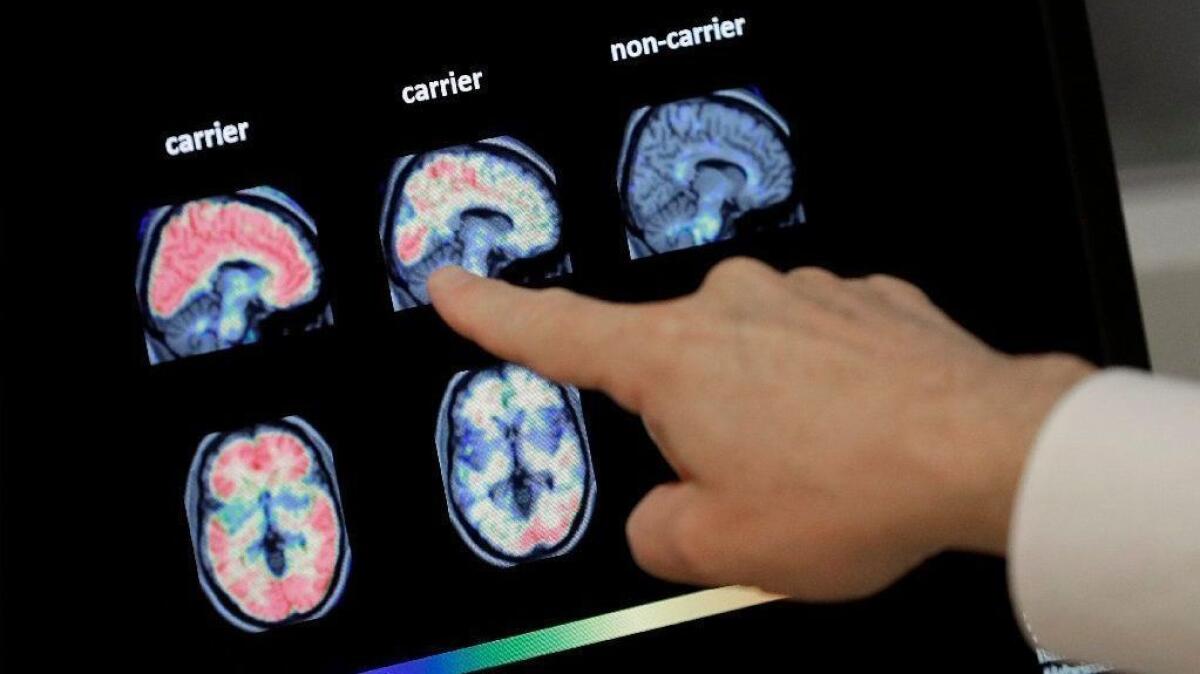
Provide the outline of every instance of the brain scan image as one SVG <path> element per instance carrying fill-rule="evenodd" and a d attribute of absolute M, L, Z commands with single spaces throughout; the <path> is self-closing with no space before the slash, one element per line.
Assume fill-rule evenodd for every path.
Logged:
<path fill-rule="evenodd" d="M 209 197 L 152 210 L 143 220 L 139 234 L 141 245 L 136 283 L 149 359 L 154 364 L 261 341 L 332 324 L 332 315 L 322 287 L 322 267 L 315 251 L 316 227 L 307 214 L 285 194 L 268 187 L 256 187 L 229 195 Z"/>
<path fill-rule="evenodd" d="M 221 616 L 242 630 L 256 632 L 287 624 L 320 618 L 336 604 L 343 590 L 350 563 L 350 554 L 331 450 L 315 429 L 296 416 L 205 437 L 195 454 L 185 491 L 186 512 L 202 589 Z"/>
<path fill-rule="evenodd" d="M 575 546 L 588 526 L 595 496 L 595 484 L 578 391 L 547 380 L 520 366 L 505 364 L 487 369 L 460 373 L 453 378 L 442 401 L 437 430 L 437 448 L 450 519 L 467 546 L 484 561 L 502 567 L 564 554 Z"/>
<path fill-rule="evenodd" d="M 394 309 L 399 310 L 429 304 L 425 280 L 438 267 L 455 264 L 481 276 L 501 277 L 516 283 L 527 283 L 569 272 L 571 263 L 562 243 L 561 215 L 555 194 L 556 177 L 548 164 L 531 149 L 512 138 L 501 137 L 402 158 L 394 164 L 387 190 L 380 234 L 388 269 Z"/>
<path fill-rule="evenodd" d="M 628 120 L 616 184 L 627 219 L 626 238 L 633 259 L 734 238 L 744 232 L 785 227 L 803 222 L 805 216 L 796 191 L 796 167 L 788 148 L 790 129 L 782 117 L 751 89 L 735 89 L 639 109 Z"/>

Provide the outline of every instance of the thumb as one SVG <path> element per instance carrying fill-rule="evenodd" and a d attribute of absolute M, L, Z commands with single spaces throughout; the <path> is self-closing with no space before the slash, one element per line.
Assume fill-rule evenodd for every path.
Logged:
<path fill-rule="evenodd" d="M 649 492 L 636 507 L 627 521 L 626 534 L 635 562 L 648 573 L 672 581 L 700 585 L 717 585 L 732 582 L 722 570 L 728 568 L 726 561 L 730 554 L 722 548 L 722 541 L 728 541 L 718 531 L 725 518 L 719 511 L 719 504 L 694 483 L 677 482 L 659 485 Z"/>

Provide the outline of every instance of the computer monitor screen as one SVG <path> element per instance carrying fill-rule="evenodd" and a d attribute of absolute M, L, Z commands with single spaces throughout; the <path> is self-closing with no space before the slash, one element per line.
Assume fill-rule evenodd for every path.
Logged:
<path fill-rule="evenodd" d="M 718 260 L 746 254 L 782 269 L 818 264 L 845 276 L 891 273 L 919 285 L 957 321 L 1006 352 L 1065 350 L 1105 363 L 1113 358 L 1081 196 L 1054 18 L 1035 0 L 849 7 L 583 8 L 577 13 L 461 11 L 438 19 L 396 11 L 303 33 L 283 24 L 248 27 L 216 8 L 163 32 L 79 41 L 75 76 L 58 81 L 48 128 L 9 125 L 20 155 L 5 235 L 7 327 L 23 344 L 7 352 L 2 456 L 6 657 L 35 658 L 47 672 L 70 660 L 133 671 L 378 673 L 463 672 L 501 666 L 523 671 L 703 670 L 720 657 L 754 670 L 785 662 L 796 671 L 1038 671 L 1007 598 L 1003 561 L 962 554 L 935 558 L 880 596 L 844 605 L 804 605 L 747 588 L 693 588 L 657 580 L 636 567 L 625 539 L 625 519 L 645 492 L 674 476 L 637 420 L 601 394 L 564 385 L 492 357 L 452 333 L 429 304 L 428 275 L 447 263 L 527 287 L 561 286 L 615 301 L 647 301 L 691 292 Z"/>

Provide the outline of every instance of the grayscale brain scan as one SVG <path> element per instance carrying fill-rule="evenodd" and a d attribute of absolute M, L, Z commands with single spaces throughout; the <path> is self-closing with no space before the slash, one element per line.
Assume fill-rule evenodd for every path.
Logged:
<path fill-rule="evenodd" d="M 799 199 L 797 166 L 789 148 L 791 132 L 787 123 L 753 88 L 720 90 L 708 95 L 642 108 L 634 112 L 627 124 L 616 183 L 626 217 L 626 238 L 631 257 L 636 259 L 734 238 L 746 232 L 776 229 L 804 222 L 805 214 Z"/>

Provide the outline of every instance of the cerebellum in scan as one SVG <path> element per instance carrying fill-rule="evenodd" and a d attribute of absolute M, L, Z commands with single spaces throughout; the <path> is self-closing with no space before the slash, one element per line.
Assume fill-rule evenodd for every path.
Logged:
<path fill-rule="evenodd" d="M 324 293 L 322 266 L 316 252 L 316 226 L 302 208 L 283 193 L 268 187 L 257 187 L 225 195 L 209 197 L 151 210 L 143 219 L 139 233 L 140 250 L 136 287 L 143 317 L 143 330 L 151 365 L 322 327 L 332 323 L 332 314 Z"/>
<path fill-rule="evenodd" d="M 804 222 L 805 216 L 797 188 L 797 168 L 789 149 L 790 130 L 785 120 L 752 89 L 732 89 L 640 109 L 633 113 L 627 125 L 616 184 L 626 216 L 626 237 L 631 257 L 635 259 L 730 239 L 749 232 L 781 228 Z"/>
<path fill-rule="evenodd" d="M 195 454 L 185 490 L 185 506 L 201 588 L 221 617 L 240 629 L 256 632 L 323 616 L 339 601 L 350 564 L 350 553 L 331 450 L 315 429 L 297 416 L 204 437 Z"/>
<path fill-rule="evenodd" d="M 400 158 L 395 164 L 389 180 L 381 222 L 380 236 L 387 265 L 394 310 L 400 310 L 428 304 L 426 280 L 436 268 L 454 263 L 478 275 L 504 278 L 515 283 L 528 283 L 570 272 L 570 261 L 562 241 L 562 218 L 556 195 L 556 177 L 550 166 L 528 146 L 506 136 Z"/>
<path fill-rule="evenodd" d="M 485 369 L 460 373 L 452 379 L 442 401 L 438 422 L 436 443 L 450 520 L 468 548 L 487 563 L 502 567 L 565 554 L 577 544 L 589 524 L 596 489 L 578 390 L 545 379 L 528 370 L 508 363 Z"/>

